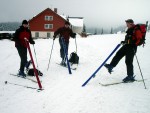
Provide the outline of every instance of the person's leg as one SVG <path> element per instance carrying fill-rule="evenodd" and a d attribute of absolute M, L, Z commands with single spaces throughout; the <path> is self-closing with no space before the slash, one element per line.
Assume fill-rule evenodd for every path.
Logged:
<path fill-rule="evenodd" d="M 125 51 L 126 47 L 124 46 L 120 49 L 119 50 L 113 58 L 110 64 L 106 64 L 104 65 L 108 70 L 108 71 L 111 75 L 112 70 L 119 62 L 122 58 L 124 55 L 125 57 Z"/>
<path fill-rule="evenodd" d="M 63 61 L 65 56 L 64 52 L 63 43 L 61 38 L 59 38 L 60 50 L 60 56 L 62 59 Z"/>
<path fill-rule="evenodd" d="M 127 49 L 126 57 L 125 60 L 127 71 L 127 77 L 126 77 L 122 80 L 125 82 L 131 81 L 134 81 L 134 75 L 133 62 L 134 57 L 136 50 L 136 48 L 134 48 L 131 46 L 130 45 Z"/>
<path fill-rule="evenodd" d="M 116 66 L 123 57 L 125 56 L 126 52 L 126 46 L 124 46 L 121 48 L 120 49 L 113 58 L 110 64 L 112 67 L 116 67 Z"/>
<path fill-rule="evenodd" d="M 18 52 L 19 55 L 21 60 L 20 65 L 20 70 L 23 75 L 24 73 L 24 69 L 27 62 L 27 48 L 22 47 L 20 46 L 15 47 L 17 48 Z"/>
<path fill-rule="evenodd" d="M 64 40 L 60 38 L 59 42 L 60 44 L 60 48 L 61 46 L 60 50 L 60 54 L 62 59 L 61 64 L 61 65 L 66 66 L 66 54 L 68 54 L 68 47 L 69 43 L 66 43 Z M 66 52 L 66 53 L 65 54 L 65 52 Z"/>
<path fill-rule="evenodd" d="M 68 50 L 69 44 L 70 43 L 64 42 L 64 50 L 65 48 L 64 53 L 63 65 L 66 66 L 67 66 L 66 62 L 67 58 L 66 58 L 68 54 Z M 65 52 L 66 52 L 66 53 L 65 54 Z"/>

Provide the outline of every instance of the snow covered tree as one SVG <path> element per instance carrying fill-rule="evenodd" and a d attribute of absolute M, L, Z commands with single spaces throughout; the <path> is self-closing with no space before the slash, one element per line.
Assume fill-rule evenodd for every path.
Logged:
<path fill-rule="evenodd" d="M 148 30 L 149 32 L 150 30 L 150 25 L 149 23 Z"/>
<path fill-rule="evenodd" d="M 98 34 L 97 33 L 97 29 L 95 29 L 94 35 Z"/>
<path fill-rule="evenodd" d="M 5 23 L 0 23 L 0 31 L 15 31 L 21 24 L 22 23 L 16 22 L 3 22 Z"/>
<path fill-rule="evenodd" d="M 111 30 L 110 34 L 113 34 L 113 28 L 111 26 Z"/>
<path fill-rule="evenodd" d="M 83 31 L 81 32 L 86 33 L 86 27 L 84 23 L 83 27 Z"/>
<path fill-rule="evenodd" d="M 103 34 L 104 30 L 103 32 L 103 28 L 102 27 L 101 34 Z"/>

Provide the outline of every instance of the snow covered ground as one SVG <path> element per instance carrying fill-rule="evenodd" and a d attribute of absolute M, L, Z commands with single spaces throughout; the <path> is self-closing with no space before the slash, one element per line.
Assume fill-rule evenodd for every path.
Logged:
<path fill-rule="evenodd" d="M 81 87 L 82 85 L 91 75 L 106 58 L 121 40 L 123 40 L 125 34 L 101 35 L 90 36 L 87 38 L 83 38 L 77 37 L 77 51 L 80 58 L 80 63 L 77 70 L 75 71 L 72 70 L 72 75 L 69 74 L 67 68 L 62 67 L 56 64 L 60 62 L 61 60 L 59 56 L 59 46 L 58 39 L 55 40 L 54 45 L 52 56 L 48 72 L 47 69 L 48 63 L 53 40 L 51 39 L 41 39 L 35 40 L 36 44 L 35 45 L 36 54 L 38 61 L 38 66 L 39 70 L 43 72 L 44 76 L 40 78 L 42 81 L 43 91 L 38 92 L 34 89 L 25 88 L 20 86 L 9 84 L 5 84 L 5 81 L 12 83 L 34 87 L 38 88 L 38 84 L 32 82 L 28 80 L 10 75 L 10 73 L 17 73 L 20 65 L 20 60 L 16 49 L 14 46 L 14 42 L 7 40 L 1 40 L 0 43 L 0 109 L 0 113 L 149 113 L 150 109 L 150 73 L 150 62 L 149 58 L 150 54 L 150 33 L 147 34 L 146 46 L 143 48 L 139 46 L 137 54 L 143 74 L 147 88 L 146 90 L 142 82 L 138 82 L 123 84 L 116 85 L 105 87 L 100 85 L 99 82 L 104 83 L 109 83 L 121 81 L 126 75 L 126 67 L 124 59 L 122 59 L 114 70 L 114 72 L 110 75 L 104 67 L 98 72 L 96 77 L 89 82 L 86 87 Z M 134 68 L 136 79 L 141 79 L 140 72 L 135 58 L 134 61 Z M 70 40 L 69 53 L 70 53 L 76 50 L 74 38 Z M 32 51 L 34 55 L 34 50 L 31 44 Z M 112 58 L 112 56 L 108 62 L 109 63 Z"/>

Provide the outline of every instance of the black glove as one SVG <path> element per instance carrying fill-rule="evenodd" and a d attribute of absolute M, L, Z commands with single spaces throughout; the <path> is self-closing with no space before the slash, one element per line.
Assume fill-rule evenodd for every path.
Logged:
<path fill-rule="evenodd" d="M 125 44 L 125 41 L 121 41 L 121 44 Z"/>
<path fill-rule="evenodd" d="M 54 41 L 56 37 L 56 36 L 54 34 L 53 39 Z"/>
<path fill-rule="evenodd" d="M 35 41 L 30 41 L 30 44 L 35 44 Z"/>
<path fill-rule="evenodd" d="M 76 33 L 73 33 L 72 36 L 72 38 L 76 38 Z"/>

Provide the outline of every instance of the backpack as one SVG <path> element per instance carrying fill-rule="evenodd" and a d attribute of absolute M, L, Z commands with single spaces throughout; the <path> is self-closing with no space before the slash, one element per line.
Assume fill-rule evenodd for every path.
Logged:
<path fill-rule="evenodd" d="M 135 25 L 135 31 L 137 29 L 141 31 L 142 35 L 142 37 L 139 44 L 137 45 L 139 46 L 143 45 L 144 47 L 145 42 L 146 38 L 145 40 L 147 28 L 148 22 L 145 23 L 147 24 L 139 24 Z"/>
<path fill-rule="evenodd" d="M 75 53 L 77 52 L 72 52 L 70 55 L 69 62 L 73 64 L 78 64 L 79 62 L 79 56 Z"/>

